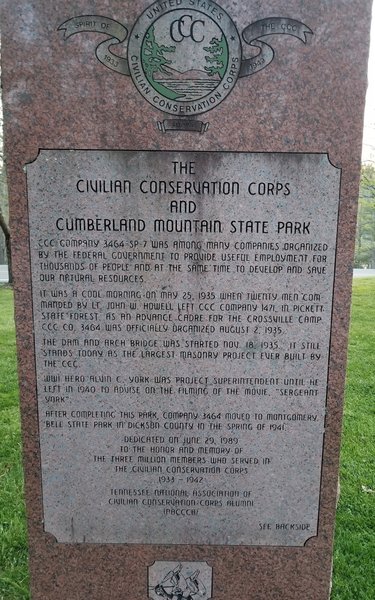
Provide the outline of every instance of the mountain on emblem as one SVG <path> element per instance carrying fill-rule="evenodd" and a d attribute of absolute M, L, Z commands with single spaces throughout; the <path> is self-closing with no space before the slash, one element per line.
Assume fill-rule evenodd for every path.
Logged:
<path fill-rule="evenodd" d="M 216 24 L 212 22 L 197 20 L 194 11 L 173 11 L 179 14 L 173 14 L 174 22 L 166 24 L 167 14 L 164 19 L 160 18 L 149 28 L 144 36 L 141 48 L 141 64 L 147 79 L 154 89 L 166 98 L 171 100 L 192 101 L 206 97 L 216 89 L 227 71 L 229 56 L 228 44 L 224 35 Z M 185 35 L 185 28 L 188 23 L 191 28 L 191 36 Z"/>

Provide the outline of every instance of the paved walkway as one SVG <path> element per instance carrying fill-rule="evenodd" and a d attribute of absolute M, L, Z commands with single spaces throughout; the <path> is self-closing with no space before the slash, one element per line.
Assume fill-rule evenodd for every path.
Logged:
<path fill-rule="evenodd" d="M 375 275 L 375 269 L 354 269 L 353 272 L 353 276 L 354 278 L 365 277 L 374 277 Z"/>
<path fill-rule="evenodd" d="M 8 283 L 8 269 L 7 265 L 0 265 L 0 283 Z"/>

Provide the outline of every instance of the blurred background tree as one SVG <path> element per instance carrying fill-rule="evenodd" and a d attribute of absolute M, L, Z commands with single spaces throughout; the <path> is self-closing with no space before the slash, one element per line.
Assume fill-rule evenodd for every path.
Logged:
<path fill-rule="evenodd" d="M 11 256 L 11 243 L 9 223 L 9 209 L 7 183 L 6 176 L 6 172 L 3 153 L 3 121 L 1 97 L 0 95 L 0 264 L 8 264 L 9 274 L 9 283 L 12 283 Z"/>
<path fill-rule="evenodd" d="M 375 167 L 371 164 L 363 164 L 361 172 L 361 177 L 359 199 L 358 216 L 356 237 L 355 256 L 354 266 L 357 268 L 375 268 Z"/>

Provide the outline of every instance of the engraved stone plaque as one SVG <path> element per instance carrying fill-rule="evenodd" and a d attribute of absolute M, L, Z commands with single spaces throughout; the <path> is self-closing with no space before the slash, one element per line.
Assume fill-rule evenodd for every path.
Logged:
<path fill-rule="evenodd" d="M 68 150 L 43 150 L 27 168 L 34 322 L 45 529 L 60 542 L 300 546 L 317 533 L 340 179 L 340 171 L 330 163 L 327 154 Z"/>
<path fill-rule="evenodd" d="M 183 598 L 189 600 L 194 600 L 198 598 L 205 600 L 209 600 L 212 596 L 212 568 L 205 562 L 189 562 L 179 563 L 167 561 L 157 561 L 148 568 L 148 587 L 149 593 L 148 597 L 152 600 L 157 600 L 161 597 L 166 598 Z"/>

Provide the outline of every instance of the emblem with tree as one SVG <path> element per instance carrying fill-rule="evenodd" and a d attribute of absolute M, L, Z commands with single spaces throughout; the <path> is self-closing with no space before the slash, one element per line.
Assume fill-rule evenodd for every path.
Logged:
<path fill-rule="evenodd" d="M 166 75 L 170 75 L 170 71 L 167 66 L 173 62 L 165 57 L 165 53 L 172 53 L 176 50 L 175 46 L 167 46 L 158 44 L 155 38 L 154 26 L 150 27 L 145 36 L 142 47 L 142 65 L 147 78 L 155 89 L 160 88 L 158 91 L 172 99 L 176 98 L 177 94 L 167 88 L 155 80 L 154 75 L 157 73 L 161 73 Z"/>
<path fill-rule="evenodd" d="M 210 54 L 205 57 L 207 62 L 210 63 L 210 66 L 205 66 L 205 69 L 211 77 L 218 74 L 222 80 L 223 78 L 227 67 L 228 61 L 228 48 L 226 40 L 223 34 L 220 40 L 216 37 L 212 38 L 209 46 L 203 49 Z"/>

